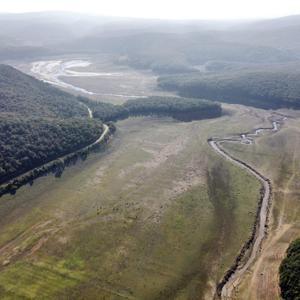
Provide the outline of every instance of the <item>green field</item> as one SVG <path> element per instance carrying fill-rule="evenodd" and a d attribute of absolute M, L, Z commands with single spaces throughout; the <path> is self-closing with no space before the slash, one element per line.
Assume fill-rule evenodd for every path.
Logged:
<path fill-rule="evenodd" d="M 0 201 L 0 299 L 194 299 L 211 298 L 216 283 L 231 264 L 238 251 L 249 235 L 253 225 L 260 185 L 258 181 L 241 169 L 225 161 L 210 149 L 206 141 L 209 136 L 222 136 L 246 130 L 265 123 L 266 112 L 228 104 L 225 108 L 227 114 L 220 118 L 186 123 L 175 122 L 169 119 L 133 118 L 117 123 L 118 130 L 107 150 L 103 153 L 94 154 L 85 161 L 67 169 L 60 180 L 50 176 L 37 180 L 32 187 L 27 186 L 20 189 L 16 195 L 2 197 Z"/>

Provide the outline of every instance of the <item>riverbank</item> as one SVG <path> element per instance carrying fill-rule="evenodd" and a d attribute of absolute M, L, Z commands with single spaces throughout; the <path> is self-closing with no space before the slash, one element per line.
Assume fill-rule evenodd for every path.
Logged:
<path fill-rule="evenodd" d="M 271 185 L 271 181 L 255 169 L 250 165 L 230 155 L 220 144 L 227 142 L 239 142 L 245 144 L 251 144 L 254 142 L 254 138 L 265 131 L 278 131 L 283 123 L 288 118 L 285 116 L 280 114 L 280 118 L 275 121 L 271 116 L 272 127 L 260 128 L 256 129 L 252 132 L 242 133 L 237 136 L 232 136 L 223 138 L 209 139 L 208 142 L 213 149 L 228 160 L 246 170 L 260 181 L 262 185 L 261 192 L 261 197 L 258 206 L 256 220 L 250 237 L 243 246 L 238 255 L 234 263 L 231 267 L 225 274 L 223 278 L 217 286 L 216 292 L 218 297 L 225 299 L 229 299 L 239 284 L 243 275 L 256 258 L 262 242 L 265 237 L 266 233 L 272 186 Z"/>

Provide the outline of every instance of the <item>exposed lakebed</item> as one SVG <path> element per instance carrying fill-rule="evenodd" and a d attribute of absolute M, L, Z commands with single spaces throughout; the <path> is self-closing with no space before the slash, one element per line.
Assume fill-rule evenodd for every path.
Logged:
<path fill-rule="evenodd" d="M 80 92 L 92 95 L 97 94 L 92 91 L 81 88 L 65 82 L 60 77 L 94 77 L 103 76 L 107 77 L 118 76 L 122 76 L 122 73 L 112 73 L 106 72 L 100 73 L 101 72 L 96 72 L 78 71 L 73 68 L 85 68 L 93 64 L 89 61 L 85 60 L 73 60 L 69 61 L 55 60 L 51 60 L 47 61 L 37 61 L 32 63 L 31 72 L 37 76 L 44 81 L 57 86 L 64 88 L 68 88 Z"/>

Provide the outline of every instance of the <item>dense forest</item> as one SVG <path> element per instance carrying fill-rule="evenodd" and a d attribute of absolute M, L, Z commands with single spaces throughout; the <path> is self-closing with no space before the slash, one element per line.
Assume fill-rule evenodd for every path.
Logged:
<path fill-rule="evenodd" d="M 0 65 L 0 112 L 13 113 L 19 113 L 23 116 L 38 117 L 60 117 L 64 118 L 77 117 L 84 117 L 88 116 L 87 109 L 78 102 L 75 96 L 62 91 L 50 85 L 25 74 L 7 65 Z"/>
<path fill-rule="evenodd" d="M 4 65 L 0 65 L 0 184 L 9 180 L 14 177 L 64 155 L 77 150 L 96 141 L 100 136 L 102 132 L 102 122 L 88 118 L 88 111 L 86 107 L 80 103 L 76 97 L 29 76 L 9 66 Z"/>
<path fill-rule="evenodd" d="M 56 158 L 81 148 L 95 141 L 101 135 L 102 129 L 102 124 L 100 121 L 80 119 L 68 119 L 70 120 L 31 118 L 25 119 L 10 115 L 2 115 L 0 121 L 0 184 L 31 169 Z"/>
<path fill-rule="evenodd" d="M 163 89 L 177 91 L 181 96 L 211 99 L 231 103 L 236 103 L 263 108 L 276 108 L 285 107 L 300 108 L 300 72 L 279 72 L 270 70 L 266 71 L 242 71 L 238 71 L 215 74 L 177 75 L 160 77 L 158 81 L 159 86 Z"/>
<path fill-rule="evenodd" d="M 124 119 L 130 116 L 148 116 L 152 115 L 159 116 L 169 116 L 182 121 L 188 121 L 216 117 L 220 116 L 222 111 L 220 103 L 202 99 L 196 99 L 177 97 L 165 97 L 153 96 L 151 97 L 143 98 L 126 101 L 123 105 L 115 105 L 94 101 L 81 97 L 77 98 L 82 102 L 88 105 L 92 109 L 94 118 L 104 121 L 115 121 Z"/>
<path fill-rule="evenodd" d="M 287 256 L 282 262 L 280 268 L 280 285 L 282 298 L 285 300 L 300 300 L 300 239 L 298 239 L 292 242 L 287 251 Z"/>
<path fill-rule="evenodd" d="M 170 116 L 177 120 L 186 121 L 196 120 L 208 118 L 219 117 L 222 111 L 221 106 L 219 103 L 206 100 L 202 99 L 193 99 L 177 97 L 162 97 L 155 96 L 141 99 L 130 100 L 126 102 L 123 106 L 129 111 L 129 115 L 133 116 L 144 115 Z"/>

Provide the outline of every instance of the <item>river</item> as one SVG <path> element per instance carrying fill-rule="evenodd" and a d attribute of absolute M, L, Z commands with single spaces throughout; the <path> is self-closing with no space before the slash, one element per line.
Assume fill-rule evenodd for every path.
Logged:
<path fill-rule="evenodd" d="M 272 120 L 271 116 L 272 127 L 266 128 L 260 128 L 256 129 L 252 132 L 242 133 L 236 136 L 232 136 L 223 138 L 213 138 L 209 140 L 209 143 L 215 152 L 222 156 L 233 163 L 246 170 L 260 181 L 262 185 L 262 195 L 261 202 L 258 208 L 258 216 L 256 226 L 254 227 L 253 238 L 250 243 L 250 245 L 247 245 L 238 255 L 236 262 L 226 274 L 218 286 L 217 291 L 218 296 L 222 299 L 231 299 L 232 294 L 239 284 L 246 271 L 256 258 L 259 252 L 262 242 L 265 237 L 268 218 L 268 212 L 271 196 L 271 181 L 251 166 L 244 162 L 234 157 L 222 148 L 221 144 L 225 142 L 239 142 L 243 144 L 254 144 L 254 137 L 258 136 L 265 131 L 274 132 L 278 131 L 283 123 L 288 118 L 285 116 L 280 116 L 279 120 Z M 245 253 L 250 249 L 249 255 L 243 263 L 241 258 L 245 258 Z"/>

